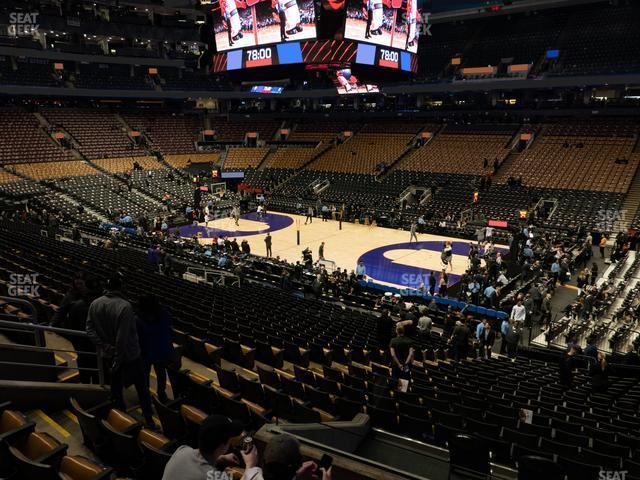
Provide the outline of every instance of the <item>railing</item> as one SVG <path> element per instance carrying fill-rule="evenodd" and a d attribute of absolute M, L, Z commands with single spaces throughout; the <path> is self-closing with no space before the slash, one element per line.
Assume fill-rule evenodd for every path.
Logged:
<path fill-rule="evenodd" d="M 56 370 L 66 370 L 71 369 L 93 373 L 97 373 L 99 384 L 105 384 L 105 377 L 104 366 L 102 356 L 99 351 L 83 351 L 46 348 L 44 333 L 51 333 L 59 335 L 66 338 L 71 337 L 90 339 L 86 332 L 30 323 L 19 322 L 0 319 L 0 332 L 29 333 L 33 333 L 35 345 L 11 344 L 5 345 L 5 347 L 36 352 L 67 353 L 72 353 L 80 355 L 87 355 L 96 358 L 96 362 L 97 368 L 76 367 L 72 367 L 39 363 L 28 363 L 22 362 L 0 361 L 0 365 L 15 366 L 26 366 L 44 368 Z M 30 303 L 19 299 L 11 298 L 10 301 L 14 302 L 19 301 L 29 305 L 33 308 Z"/>

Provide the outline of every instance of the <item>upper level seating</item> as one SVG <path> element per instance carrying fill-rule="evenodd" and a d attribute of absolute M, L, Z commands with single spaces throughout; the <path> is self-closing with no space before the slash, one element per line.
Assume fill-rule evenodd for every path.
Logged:
<path fill-rule="evenodd" d="M 260 140 L 269 141 L 273 139 L 275 133 L 278 127 L 278 123 L 274 121 L 266 121 L 262 120 L 256 121 L 239 122 L 235 121 L 225 121 L 218 119 L 212 119 L 211 125 L 216 133 L 218 140 L 225 141 L 243 141 L 247 132 L 257 132 Z"/>
<path fill-rule="evenodd" d="M 413 136 L 405 134 L 358 133 L 349 140 L 329 150 L 308 167 L 313 170 L 318 170 L 351 173 L 371 173 L 375 171 L 376 166 L 382 162 L 389 164 L 397 158 L 407 147 Z"/>
<path fill-rule="evenodd" d="M 175 69 L 160 69 L 159 75 L 160 77 L 160 84 L 163 90 L 221 90 L 229 88 L 227 84 L 220 82 L 218 78 L 213 76 L 198 74 L 185 70 L 181 74 Z"/>
<path fill-rule="evenodd" d="M 226 158 L 224 162 L 224 170 L 244 169 L 257 168 L 269 151 L 269 148 L 263 147 L 258 148 L 238 147 L 229 147 Z"/>
<path fill-rule="evenodd" d="M 203 124 L 200 117 L 195 115 L 171 114 L 152 112 L 132 113 L 122 115 L 125 120 L 130 127 L 143 133 L 152 144 L 153 149 L 157 149 L 164 154 L 181 154 L 195 152 L 195 143 L 198 139 L 203 129 Z"/>
<path fill-rule="evenodd" d="M 94 109 L 66 109 L 45 109 L 41 112 L 54 127 L 61 127 L 71 135 L 78 143 L 78 150 L 89 159 L 108 158 L 131 155 L 136 150 L 132 141 L 126 134 L 124 126 L 120 124 L 113 114 L 107 111 L 102 111 Z"/>
<path fill-rule="evenodd" d="M 266 167 L 270 169 L 278 168 L 279 169 L 296 169 L 301 167 L 315 155 L 319 153 L 322 147 L 312 148 L 314 147 L 295 147 L 280 147 L 269 155 L 266 162 Z"/>
<path fill-rule="evenodd" d="M 51 161 L 58 161 L 71 158 L 70 154 L 62 149 L 40 126 L 36 118 L 31 114 L 17 108 L 0 108 L 0 127 L 3 133 L 2 142 L 0 142 L 0 164 Z"/>
<path fill-rule="evenodd" d="M 425 128 L 425 123 L 421 121 L 399 119 L 396 121 L 382 121 L 366 123 L 360 131 L 360 133 L 371 133 L 394 134 L 416 134 Z"/>
<path fill-rule="evenodd" d="M 210 163 L 217 164 L 220 159 L 220 154 L 216 151 L 211 153 L 177 154 L 169 154 L 164 157 L 165 161 L 176 168 L 183 168 L 192 163 Z"/>
<path fill-rule="evenodd" d="M 16 62 L 17 69 L 14 69 L 8 57 L 0 57 L 0 84 L 11 85 L 26 85 L 47 86 L 54 87 L 59 85 L 58 78 L 54 72 L 52 64 L 49 60 L 33 58 L 18 58 Z"/>
<path fill-rule="evenodd" d="M 640 132 L 640 125 L 632 123 L 628 119 L 618 120 L 614 118 L 608 118 L 606 119 L 592 119 L 588 121 L 581 121 L 575 120 L 571 122 L 561 121 L 554 123 L 548 123 L 543 126 L 541 133 L 547 136 L 574 136 L 611 137 L 632 137 Z"/>
<path fill-rule="evenodd" d="M 510 151 L 506 148 L 511 135 L 505 135 L 500 133 L 491 135 L 440 133 L 429 144 L 416 150 L 398 165 L 398 169 L 431 172 L 455 173 L 479 175 L 484 173 L 484 159 L 488 160 L 490 165 L 497 158 L 500 162 L 504 160 Z"/>
<path fill-rule="evenodd" d="M 567 20 L 568 12 L 563 10 L 548 12 L 531 12 L 526 15 L 501 16 L 476 22 L 480 28 L 480 32 L 470 44 L 463 54 L 463 65 L 472 66 L 498 65 L 502 59 L 512 59 L 512 64 L 533 64 L 544 55 L 546 51 L 556 47 L 558 38 Z"/>
<path fill-rule="evenodd" d="M 611 6 L 607 7 L 595 6 L 588 6 L 573 10 L 568 24 L 563 34 L 559 45 L 560 53 L 559 62 L 553 70 L 554 74 L 578 74 L 598 73 L 605 74 L 627 72 L 636 72 L 640 70 L 640 57 L 637 53 L 640 42 L 640 4 L 631 1 L 629 5 Z"/>
<path fill-rule="evenodd" d="M 522 154 L 516 163 L 511 164 L 504 173 L 505 176 L 522 177 L 524 184 L 529 186 L 618 192 L 626 193 L 640 161 L 640 154 L 631 153 L 636 140 L 631 137 L 608 137 L 544 135 L 537 139 L 533 146 Z M 618 159 L 627 161 L 627 163 L 615 163 Z"/>
<path fill-rule="evenodd" d="M 131 76 L 130 65 L 106 64 L 79 64 L 79 74 L 73 78 L 75 86 L 79 88 L 98 89 L 121 89 L 150 90 L 153 85 L 146 76 L 139 72 L 137 75 Z"/>
<path fill-rule="evenodd" d="M 439 24 L 431 25 L 430 29 L 432 34 L 431 36 L 421 36 L 419 49 L 421 60 L 419 64 L 419 74 L 428 81 L 434 81 L 439 79 L 444 71 L 451 62 L 452 58 L 463 53 L 465 47 L 473 35 L 475 29 L 473 21 L 459 24 Z"/>
<path fill-rule="evenodd" d="M 2 170 L 0 170 L 0 184 L 14 182 L 20 180 L 20 178 L 6 171 Z"/>
<path fill-rule="evenodd" d="M 94 163 L 112 173 L 130 173 L 133 169 L 134 162 L 137 162 L 143 169 L 150 170 L 164 168 L 154 157 L 148 156 L 142 156 L 140 157 L 132 157 L 110 158 L 96 160 Z"/>
<path fill-rule="evenodd" d="M 66 161 L 64 162 L 50 162 L 22 164 L 15 165 L 16 170 L 22 174 L 34 179 L 38 180 L 89 175 L 94 175 L 99 172 L 87 163 L 80 161 Z"/>
<path fill-rule="evenodd" d="M 329 143 L 335 139 L 341 131 L 353 131 L 353 125 L 347 122 L 335 121 L 324 121 L 320 120 L 318 121 L 300 122 L 296 124 L 293 130 L 288 137 L 289 140 L 305 141 L 321 141 L 324 143 Z"/>

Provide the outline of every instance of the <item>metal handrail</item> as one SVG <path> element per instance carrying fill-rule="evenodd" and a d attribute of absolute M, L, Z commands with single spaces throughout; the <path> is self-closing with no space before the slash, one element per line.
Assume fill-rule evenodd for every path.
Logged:
<path fill-rule="evenodd" d="M 40 332 L 45 332 L 54 333 L 63 336 L 73 336 L 83 338 L 90 339 L 89 335 L 83 331 L 74 330 L 32 323 L 17 322 L 4 320 L 0 320 L 0 330 L 8 331 L 29 332 L 33 333 Z M 100 348 L 90 352 L 73 350 L 54 349 L 39 345 L 6 344 L 4 347 L 23 350 L 38 351 L 47 351 L 55 354 L 56 352 L 95 355 L 98 368 L 91 368 L 76 366 L 72 368 L 79 371 L 98 372 L 99 384 L 105 385 L 105 378 L 104 365 Z M 71 367 L 65 366 L 31 363 L 0 361 L 0 365 L 36 366 L 38 367 L 58 369 L 68 369 Z M 38 336 L 34 335 L 37 343 L 39 343 Z"/>

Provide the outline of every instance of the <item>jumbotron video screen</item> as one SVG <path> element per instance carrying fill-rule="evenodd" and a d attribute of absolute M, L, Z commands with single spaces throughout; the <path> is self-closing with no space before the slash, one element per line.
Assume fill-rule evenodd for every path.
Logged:
<path fill-rule="evenodd" d="M 367 42 L 413 53 L 417 53 L 421 19 L 416 0 L 347 0 L 346 5 L 345 38 L 360 41 Z"/>
<path fill-rule="evenodd" d="M 316 38 L 316 18 L 313 0 L 220 0 L 219 4 L 220 8 L 213 11 L 213 23 L 215 43 L 218 52 L 234 49 L 286 42 L 292 42 Z"/>

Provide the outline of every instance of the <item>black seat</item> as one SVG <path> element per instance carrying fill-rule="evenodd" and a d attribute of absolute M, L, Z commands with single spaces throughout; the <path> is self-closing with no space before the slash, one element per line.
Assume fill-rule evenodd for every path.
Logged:
<path fill-rule="evenodd" d="M 502 439 L 510 443 L 518 444 L 522 446 L 534 449 L 538 447 L 538 437 L 533 434 L 528 434 L 517 430 L 513 430 L 505 427 L 502 432 Z"/>
<path fill-rule="evenodd" d="M 441 411 L 433 409 L 431 412 L 435 423 L 439 423 L 443 425 L 461 430 L 464 428 L 464 418 L 460 415 Z"/>
<path fill-rule="evenodd" d="M 537 480 L 541 479 L 548 480 L 564 480 L 565 474 L 563 467 L 557 463 L 547 458 L 539 456 L 534 456 L 524 455 L 519 457 L 517 464 L 518 470 L 518 480 Z"/>
<path fill-rule="evenodd" d="M 256 353 L 256 360 L 271 366 L 275 368 L 282 368 L 284 361 L 284 351 L 275 347 L 274 347 L 267 343 L 258 339 L 255 339 Z"/>
<path fill-rule="evenodd" d="M 219 385 L 226 390 L 233 393 L 238 393 L 240 389 L 239 386 L 238 376 L 235 371 L 218 366 L 216 366 L 215 369 L 217 376 Z"/>
<path fill-rule="evenodd" d="M 556 441 L 580 447 L 584 447 L 588 448 L 590 445 L 590 438 L 584 435 L 579 435 L 563 431 L 564 430 L 556 429 L 554 438 Z"/>
<path fill-rule="evenodd" d="M 603 441 L 597 438 L 593 439 L 592 449 L 597 452 L 606 455 L 624 458 L 629 458 L 631 454 L 631 448 L 627 446 Z"/>
<path fill-rule="evenodd" d="M 367 405 L 367 413 L 370 417 L 372 426 L 381 428 L 393 431 L 397 429 L 398 423 L 397 415 L 395 410 L 390 410 L 382 408 L 372 407 L 374 406 Z"/>
<path fill-rule="evenodd" d="M 481 421 L 474 418 L 467 417 L 465 420 L 467 432 L 468 431 L 471 433 L 480 434 L 495 438 L 499 438 L 501 427 L 498 425 Z"/>
<path fill-rule="evenodd" d="M 285 341 L 284 344 L 284 356 L 285 360 L 298 365 L 308 368 L 309 364 L 309 351 L 305 349 L 301 348 L 297 345 L 291 342 Z"/>
<path fill-rule="evenodd" d="M 619 469 L 621 466 L 621 458 L 618 456 L 609 455 L 601 453 L 600 452 L 584 448 L 586 449 L 582 449 L 582 454 L 581 458 L 590 463 L 598 465 L 605 469 Z"/>
<path fill-rule="evenodd" d="M 143 453 L 144 461 L 144 465 L 140 474 L 142 479 L 149 480 L 153 480 L 162 478 L 165 468 L 172 454 L 170 453 L 155 447 L 144 441 L 143 440 L 140 444 Z"/>
<path fill-rule="evenodd" d="M 450 427 L 446 425 L 439 423 L 434 423 L 434 440 L 435 444 L 441 446 L 446 447 L 453 436 L 460 434 L 466 434 L 463 430 L 456 428 Z"/>
<path fill-rule="evenodd" d="M 71 409 L 78 420 L 83 439 L 84 444 L 99 455 L 103 454 L 103 450 L 106 440 L 105 434 L 100 421 L 106 417 L 113 404 L 108 402 L 86 410 L 80 406 L 76 399 L 72 398 L 70 400 Z"/>
<path fill-rule="evenodd" d="M 335 411 L 341 420 L 352 420 L 355 415 L 362 412 L 362 403 L 349 400 L 345 398 L 340 397 L 336 397 L 335 402 Z"/>
<path fill-rule="evenodd" d="M 425 418 L 417 418 L 401 414 L 399 418 L 399 431 L 414 439 L 422 441 L 429 441 L 433 436 L 433 427 L 430 421 Z"/>
<path fill-rule="evenodd" d="M 567 458 L 574 458 L 578 457 L 580 451 L 579 447 L 575 445 L 567 444 L 542 437 L 540 441 L 540 448 L 544 451 L 548 453 L 555 454 L 563 456 Z"/>
<path fill-rule="evenodd" d="M 320 412 L 304 404 L 294 401 L 293 402 L 293 410 L 289 420 L 295 423 L 319 423 L 322 421 Z"/>
<path fill-rule="evenodd" d="M 313 387 L 305 386 L 306 397 L 312 405 L 325 411 L 331 413 L 335 413 L 335 405 L 330 395 L 327 393 Z"/>
<path fill-rule="evenodd" d="M 488 447 L 472 435 L 464 434 L 458 434 L 452 436 L 449 440 L 448 445 L 450 457 L 450 470 L 449 477 L 453 471 L 461 470 L 467 474 L 479 475 L 488 475 L 490 471 L 490 457 Z"/>
<path fill-rule="evenodd" d="M 186 427 L 182 416 L 179 410 L 180 404 L 173 402 L 171 406 L 163 404 L 155 395 L 152 399 L 161 424 L 163 433 L 168 437 L 172 439 L 183 439 L 186 435 Z"/>
<path fill-rule="evenodd" d="M 558 464 L 561 465 L 566 473 L 567 480 L 575 480 L 598 479 L 601 470 L 600 466 L 589 463 L 583 460 L 577 460 L 566 458 L 562 456 L 558 456 Z"/>

